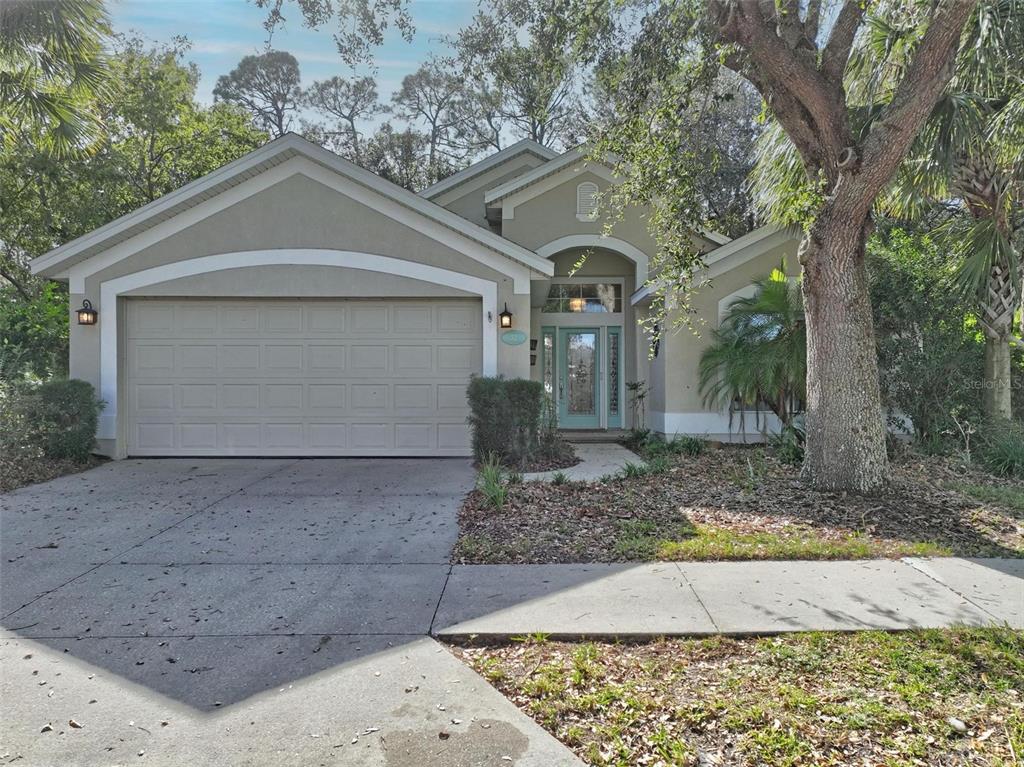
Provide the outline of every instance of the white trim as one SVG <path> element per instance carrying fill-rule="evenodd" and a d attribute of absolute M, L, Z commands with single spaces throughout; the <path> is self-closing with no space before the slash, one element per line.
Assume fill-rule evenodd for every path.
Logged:
<path fill-rule="evenodd" d="M 533 154 L 547 161 L 557 157 L 558 153 L 530 139 L 523 139 L 446 178 L 441 180 L 419 192 L 420 196 L 428 199 L 432 199 L 449 190 L 473 178 L 522 154 Z"/>
<path fill-rule="evenodd" d="M 454 288 L 478 295 L 482 298 L 482 374 L 490 376 L 497 374 L 497 330 L 492 319 L 497 313 L 497 286 L 496 282 L 420 263 L 367 253 L 318 249 L 281 249 L 228 253 L 179 261 L 141 271 L 103 282 L 100 289 L 100 307 L 103 313 L 100 330 L 100 396 L 107 404 L 101 419 L 97 437 L 101 439 L 118 439 L 117 417 L 118 405 L 118 325 L 117 298 L 126 292 L 179 278 L 228 269 L 286 264 L 297 265 L 334 266 L 395 274 Z M 123 453 L 123 446 L 119 446 L 118 453 Z"/>
<path fill-rule="evenodd" d="M 170 209 L 194 197 L 209 193 L 217 194 L 215 187 L 232 179 L 285 152 L 293 152 L 349 181 L 366 188 L 379 203 L 386 201 L 393 210 L 395 205 L 448 228 L 465 240 L 480 244 L 544 275 L 551 275 L 551 265 L 532 252 L 429 201 L 370 172 L 294 134 L 289 133 L 237 160 L 69 243 L 65 244 L 34 260 L 30 266 L 35 275 L 51 270 L 91 247 L 101 247 L 104 240 L 113 237 L 162 214 L 170 214 L 175 221 L 182 213 L 173 214 Z M 402 213 L 403 224 L 414 219 L 406 213 Z M 463 247 L 462 251 L 473 257 L 478 257 Z"/>
<path fill-rule="evenodd" d="M 530 269 L 474 242 L 445 226 L 412 213 L 401 205 L 378 194 L 305 158 L 295 157 L 203 202 L 71 267 L 70 292 L 85 293 L 85 279 L 237 203 L 295 175 L 302 175 L 326 186 L 403 224 L 420 233 L 512 278 L 515 294 L 529 293 Z M 546 264 L 553 275 L 553 266 L 544 258 Z M 530 256 L 539 261 L 532 251 Z"/>
<path fill-rule="evenodd" d="M 671 438 L 677 435 L 688 435 L 730 442 L 764 442 L 763 435 L 757 424 L 757 414 L 753 411 L 745 411 L 746 432 L 741 429 L 740 413 L 733 414 L 731 426 L 729 412 L 700 411 L 696 412 L 675 412 L 649 411 L 648 424 L 652 431 Z M 781 421 L 772 413 L 764 412 L 760 414 L 761 426 L 766 426 L 768 435 L 777 434 L 781 429 Z"/>
<path fill-rule="evenodd" d="M 799 241 L 799 236 L 793 229 L 772 225 L 766 225 L 710 251 L 704 258 L 704 268 L 695 275 L 695 279 L 711 279 L 739 267 L 769 250 L 790 241 Z M 631 296 L 630 303 L 634 306 L 648 299 L 652 293 L 650 286 L 644 285 Z"/>
<path fill-rule="evenodd" d="M 527 172 L 486 192 L 484 198 L 485 204 L 490 204 L 508 196 L 546 177 L 560 172 L 579 162 L 584 162 L 588 170 L 593 170 L 600 175 L 605 175 L 610 178 L 614 177 L 608 165 L 597 162 L 587 156 L 585 148 L 581 147 L 566 151 L 558 157 Z M 614 162 L 614 156 L 606 155 L 606 160 Z M 597 172 L 595 168 L 600 168 L 603 172 Z"/>
<path fill-rule="evenodd" d="M 634 262 L 636 266 L 636 284 L 641 285 L 647 281 L 649 270 L 649 256 L 637 247 L 626 241 L 618 238 L 599 234 L 577 234 L 564 236 L 551 241 L 536 249 L 536 253 L 543 258 L 548 259 L 560 252 L 572 248 L 598 247 L 614 251 Z"/>

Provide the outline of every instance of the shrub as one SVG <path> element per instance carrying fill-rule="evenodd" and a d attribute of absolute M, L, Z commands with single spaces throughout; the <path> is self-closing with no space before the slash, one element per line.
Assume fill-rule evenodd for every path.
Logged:
<path fill-rule="evenodd" d="M 469 417 L 474 455 L 480 463 L 489 455 L 495 455 L 504 466 L 521 466 L 538 457 L 554 458 L 561 457 L 568 448 L 558 435 L 555 414 L 540 382 L 523 379 L 506 379 L 502 377 L 474 377 L 469 384 L 467 392 L 471 413 Z"/>
<path fill-rule="evenodd" d="M 622 475 L 627 478 L 635 478 L 645 476 L 648 472 L 648 468 L 645 464 L 639 463 L 635 463 L 627 461 L 624 465 L 622 471 Z"/>
<path fill-rule="evenodd" d="M 703 453 L 707 445 L 706 440 L 689 435 L 677 436 L 671 443 L 675 452 L 692 457 L 697 457 Z"/>
<path fill-rule="evenodd" d="M 500 511 L 503 507 L 507 498 L 508 490 L 503 481 L 502 465 L 499 457 L 492 453 L 487 455 L 480 465 L 478 476 L 478 487 L 488 501 L 495 509 Z"/>
<path fill-rule="evenodd" d="M 990 425 L 981 435 L 981 445 L 978 455 L 981 465 L 990 472 L 1000 477 L 1024 477 L 1024 429 L 1016 423 Z"/>
<path fill-rule="evenodd" d="M 970 318 L 973 310 L 971 297 L 954 288 L 956 264 L 947 251 L 928 236 L 895 228 L 885 229 L 884 223 L 868 243 L 868 264 L 881 388 L 884 404 L 897 417 L 891 425 L 905 426 L 907 418 L 913 425 L 915 442 L 928 453 L 945 454 L 958 447 L 958 421 L 976 423 L 981 419 L 984 363 L 984 342 L 976 323 Z M 1014 370 L 1020 370 L 1020 353 L 1014 352 Z"/>
<path fill-rule="evenodd" d="M 552 478 L 552 484 L 557 485 L 566 485 L 569 481 L 568 475 L 561 471 L 556 471 Z"/>
<path fill-rule="evenodd" d="M 92 385 L 82 380 L 71 379 L 51 381 L 20 397 L 16 407 L 21 413 L 28 443 L 37 447 L 45 457 L 53 459 L 69 459 L 81 462 L 87 460 L 94 447 L 98 416 L 104 405 L 96 396 Z"/>
<path fill-rule="evenodd" d="M 670 464 L 667 456 L 661 455 L 648 460 L 646 467 L 648 474 L 659 474 L 667 472 L 670 468 Z"/>
<path fill-rule="evenodd" d="M 803 430 L 793 424 L 783 427 L 780 433 L 772 438 L 771 445 L 777 458 L 784 463 L 792 465 L 799 465 L 803 463 L 805 438 Z"/>

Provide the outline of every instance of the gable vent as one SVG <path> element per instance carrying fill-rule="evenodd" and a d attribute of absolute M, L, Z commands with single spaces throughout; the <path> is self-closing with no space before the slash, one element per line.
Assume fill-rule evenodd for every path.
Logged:
<path fill-rule="evenodd" d="M 597 198 L 599 191 L 597 184 L 590 182 L 583 182 L 577 186 L 577 219 L 583 221 L 592 221 L 596 218 L 597 214 L 598 203 Z"/>

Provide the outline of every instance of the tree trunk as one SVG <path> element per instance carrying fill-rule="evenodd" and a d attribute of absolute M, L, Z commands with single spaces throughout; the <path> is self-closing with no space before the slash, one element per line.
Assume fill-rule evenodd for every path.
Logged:
<path fill-rule="evenodd" d="M 983 403 L 985 416 L 994 420 L 1003 420 L 1010 419 L 1012 415 L 1011 402 L 1011 355 L 1008 337 L 1001 338 L 987 332 L 985 336 L 984 387 Z"/>
<path fill-rule="evenodd" d="M 887 477 L 887 458 L 873 326 L 865 262 L 866 217 L 833 210 L 826 204 L 802 246 L 803 284 L 807 329 L 807 403 L 804 478 L 818 489 L 875 492 L 883 486 Z"/>

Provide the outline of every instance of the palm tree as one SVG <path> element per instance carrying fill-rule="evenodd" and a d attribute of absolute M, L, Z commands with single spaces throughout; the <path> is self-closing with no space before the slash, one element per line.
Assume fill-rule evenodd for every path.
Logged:
<path fill-rule="evenodd" d="M 877 211 L 902 219 L 922 219 L 939 213 L 937 229 L 957 263 L 958 288 L 976 297 L 976 315 L 986 342 L 985 411 L 992 417 L 1007 418 L 1010 414 L 1010 352 L 1014 318 L 1022 304 L 1020 233 L 1024 162 L 1024 7 L 1019 0 L 988 0 L 980 5 L 965 29 L 954 76 L 943 98 L 938 102 L 887 192 L 876 200 Z M 869 130 L 912 54 L 913 23 L 900 3 L 880 3 L 871 16 L 868 33 L 857 43 L 847 75 L 848 101 L 857 130 Z M 759 140 L 755 170 L 750 179 L 755 201 L 763 216 L 782 223 L 799 221 L 801 208 L 813 204 L 820 190 L 804 173 L 795 149 L 778 126 L 770 126 Z"/>
<path fill-rule="evenodd" d="M 753 296 L 736 299 L 730 304 L 719 329 L 714 332 L 712 345 L 705 350 L 700 361 L 700 388 L 706 403 L 714 407 L 727 403 L 731 414 L 735 409 L 753 406 L 759 411 L 763 406 L 777 416 L 785 428 L 792 428 L 794 416 L 801 411 L 805 397 L 806 367 L 806 330 L 800 284 L 789 281 L 783 270 L 774 270 L 769 276 L 756 282 Z"/>
<path fill-rule="evenodd" d="M 27 138 L 57 157 L 86 148 L 100 135 L 101 124 L 95 106 L 95 98 L 103 91 L 107 70 L 103 47 L 111 31 L 103 0 L 3 0 L 0 4 L 0 139 L 6 147 Z"/>
<path fill-rule="evenodd" d="M 965 294 L 974 297 L 976 318 L 985 338 L 983 406 L 988 418 L 1005 419 L 1011 418 L 1011 344 L 1016 342 L 1013 323 L 1021 305 L 1021 202 L 1024 197 L 1024 126 L 1024 8 L 1018 0 L 993 0 L 982 4 L 967 31 L 969 44 L 962 46 L 956 73 L 944 98 L 937 104 L 888 194 L 880 199 L 881 210 L 901 218 L 919 217 L 923 211 L 939 209 L 941 223 L 936 228 L 957 264 L 957 285 Z M 893 45 L 899 30 L 889 30 L 871 41 L 873 56 Z"/>

